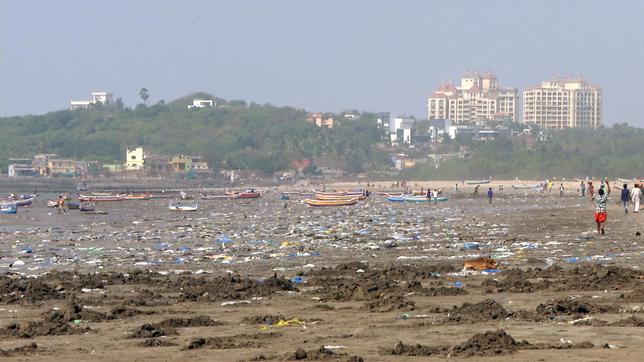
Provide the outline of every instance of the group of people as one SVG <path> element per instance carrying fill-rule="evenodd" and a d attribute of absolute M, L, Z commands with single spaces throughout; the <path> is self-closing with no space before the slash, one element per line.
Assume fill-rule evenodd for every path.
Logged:
<path fill-rule="evenodd" d="M 626 214 L 629 212 L 629 205 L 632 201 L 633 205 L 633 212 L 638 214 L 640 206 L 640 200 L 642 195 L 641 186 L 640 184 L 635 184 L 633 189 L 628 189 L 628 185 L 624 183 L 621 193 L 621 200 Z"/>

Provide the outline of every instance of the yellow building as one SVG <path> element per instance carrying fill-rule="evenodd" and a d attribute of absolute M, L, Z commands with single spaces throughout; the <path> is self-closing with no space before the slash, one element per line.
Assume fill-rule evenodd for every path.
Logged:
<path fill-rule="evenodd" d="M 77 161 L 68 159 L 55 159 L 47 162 L 47 166 L 48 174 L 51 176 L 61 175 L 65 175 L 70 176 L 75 174 L 79 170 L 79 166 Z"/>
<path fill-rule="evenodd" d="M 179 172 L 190 171 L 192 168 L 192 156 L 186 155 L 172 155 L 170 158 L 171 169 L 175 172 Z"/>
<path fill-rule="evenodd" d="M 145 155 L 142 147 L 137 147 L 133 148 L 126 148 L 126 160 L 124 165 L 126 170 L 142 170 L 144 166 Z"/>

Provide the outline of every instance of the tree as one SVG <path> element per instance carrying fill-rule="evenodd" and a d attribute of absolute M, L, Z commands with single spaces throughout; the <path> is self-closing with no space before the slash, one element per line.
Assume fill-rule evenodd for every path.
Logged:
<path fill-rule="evenodd" d="M 146 106 L 148 105 L 149 92 L 147 88 L 144 87 L 140 89 L 139 95 L 140 97 L 143 101 Z"/>

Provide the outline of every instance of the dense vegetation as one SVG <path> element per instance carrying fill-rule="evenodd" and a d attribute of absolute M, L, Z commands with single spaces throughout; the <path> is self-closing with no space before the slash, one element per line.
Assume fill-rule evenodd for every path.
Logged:
<path fill-rule="evenodd" d="M 527 179 L 555 177 L 623 177 L 627 178 L 644 176 L 644 158 L 641 153 L 644 142 L 644 129 L 631 127 L 625 124 L 616 124 L 612 127 L 598 130 L 582 129 L 574 129 L 548 132 L 542 139 L 530 137 L 524 138 L 502 139 L 497 141 L 475 142 L 465 139 L 458 139 L 448 143 L 446 147 L 453 151 L 465 148 L 470 151 L 470 156 L 463 158 L 457 158 L 442 162 L 436 168 L 434 164 L 421 164 L 402 173 L 401 178 L 450 179 L 483 179 L 491 177 L 499 179 L 512 179 L 516 177 Z"/>
<path fill-rule="evenodd" d="M 374 115 L 364 114 L 360 120 L 343 122 L 332 129 L 319 128 L 305 121 L 306 113 L 300 109 L 217 99 L 207 94 L 195 94 L 166 104 L 162 102 L 149 107 L 140 104 L 134 109 L 125 108 L 118 99 L 114 104 L 89 110 L 60 111 L 34 116 L 0 118 L 0 165 L 6 170 L 7 157 L 30 157 L 37 153 L 56 153 L 61 157 L 110 162 L 123 162 L 125 147 L 140 145 L 157 154 L 183 153 L 203 156 L 215 170 L 220 168 L 260 170 L 267 174 L 292 167 L 291 162 L 304 159 L 312 159 L 326 165 L 343 169 L 350 172 L 388 168 L 386 154 L 374 147 L 381 136 L 375 125 Z M 215 99 L 218 107 L 198 109 L 187 109 L 193 98 Z M 315 172 L 315 167 L 309 167 L 308 171 Z"/>

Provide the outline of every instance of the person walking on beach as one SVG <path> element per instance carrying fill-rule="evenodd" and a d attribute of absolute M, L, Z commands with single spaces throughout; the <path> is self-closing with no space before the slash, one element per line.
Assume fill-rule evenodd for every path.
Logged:
<path fill-rule="evenodd" d="M 624 209 L 625 213 L 628 213 L 628 206 L 630 198 L 630 191 L 627 184 L 623 184 L 623 188 L 621 191 L 621 199 Z"/>
<path fill-rule="evenodd" d="M 64 213 L 65 214 L 67 213 L 65 209 L 65 199 L 63 195 L 61 194 L 59 197 L 57 202 L 58 206 L 58 214 Z"/>
<path fill-rule="evenodd" d="M 591 180 L 590 182 L 589 180 L 588 185 L 588 193 L 591 200 L 594 198 L 594 186 Z"/>
<path fill-rule="evenodd" d="M 560 183 L 559 191 L 560 197 L 564 197 L 564 187 L 563 183 Z"/>
<path fill-rule="evenodd" d="M 474 196 L 478 196 L 479 194 L 478 192 L 480 185 L 477 185 L 474 190 L 473 195 Z"/>
<path fill-rule="evenodd" d="M 597 225 L 597 232 L 603 235 L 605 234 L 604 225 L 607 219 L 607 200 L 611 190 L 608 180 L 606 180 L 606 191 L 604 188 L 600 188 L 594 198 L 595 204 L 595 221 Z"/>
<path fill-rule="evenodd" d="M 586 186 L 584 182 L 582 180 L 580 186 L 581 196 L 582 198 L 585 197 L 586 191 Z"/>
<path fill-rule="evenodd" d="M 640 200 L 642 193 L 641 191 L 640 184 L 635 184 L 634 187 L 631 192 L 631 199 L 634 205 L 633 208 L 633 212 L 638 214 L 640 205 Z"/>
<path fill-rule="evenodd" d="M 493 193 L 493 191 L 491 187 L 490 186 L 487 192 L 487 195 L 489 203 L 490 204 L 492 203 Z"/>

